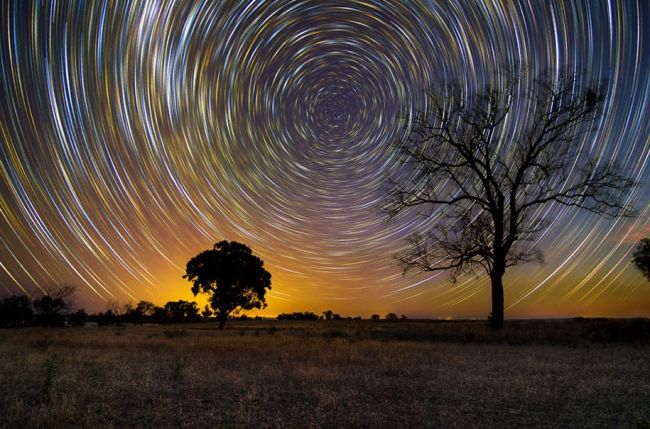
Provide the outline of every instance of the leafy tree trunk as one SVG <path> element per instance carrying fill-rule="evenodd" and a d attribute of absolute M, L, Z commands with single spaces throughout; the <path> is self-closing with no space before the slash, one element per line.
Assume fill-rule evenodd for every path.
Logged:
<path fill-rule="evenodd" d="M 227 314 L 220 312 L 218 319 L 219 322 L 218 329 L 222 330 L 224 329 L 224 325 L 226 321 L 227 317 Z"/>

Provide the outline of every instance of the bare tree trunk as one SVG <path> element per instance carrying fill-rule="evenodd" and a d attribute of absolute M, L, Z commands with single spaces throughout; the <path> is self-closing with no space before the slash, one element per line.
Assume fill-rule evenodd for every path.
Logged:
<path fill-rule="evenodd" d="M 496 330 L 501 329 L 504 323 L 504 300 L 503 277 L 506 268 L 501 268 L 500 263 L 498 265 L 494 267 L 490 275 L 491 281 L 492 303 L 491 328 Z"/>
<path fill-rule="evenodd" d="M 227 318 L 227 315 L 219 315 L 218 319 L 219 321 L 218 329 L 222 330 L 224 329 L 224 325 Z"/>

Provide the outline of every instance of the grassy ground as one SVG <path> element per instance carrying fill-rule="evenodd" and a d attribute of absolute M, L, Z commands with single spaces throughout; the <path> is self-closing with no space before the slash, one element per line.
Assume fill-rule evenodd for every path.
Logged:
<path fill-rule="evenodd" d="M 561 322 L 511 322 L 506 330 L 496 334 L 485 328 L 483 322 L 448 323 L 432 322 L 290 322 L 250 321 L 229 323 L 222 333 L 211 325 L 44 329 L 0 330 L 0 427 L 116 427 L 462 427 L 634 427 L 640 419 L 650 420 L 650 383 L 648 321 L 581 321 Z"/>

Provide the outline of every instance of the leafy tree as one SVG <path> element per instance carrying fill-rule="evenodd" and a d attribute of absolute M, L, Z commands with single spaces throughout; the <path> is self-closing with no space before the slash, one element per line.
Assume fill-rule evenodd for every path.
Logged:
<path fill-rule="evenodd" d="M 327 310 L 322 313 L 326 321 L 327 319 L 328 321 L 333 319 L 334 314 L 332 310 Z"/>
<path fill-rule="evenodd" d="M 385 317 L 386 320 L 394 321 L 398 320 L 398 316 L 394 313 L 391 312 L 391 313 L 386 314 Z"/>
<path fill-rule="evenodd" d="M 123 324 L 128 323 L 139 323 L 137 316 L 136 310 L 133 305 L 130 301 L 122 306 L 122 309 L 117 311 L 119 315 L 120 322 Z"/>
<path fill-rule="evenodd" d="M 196 302 L 189 302 L 182 300 L 177 301 L 171 301 L 166 303 L 164 307 L 168 322 L 175 323 L 194 322 L 200 320 L 199 309 Z"/>
<path fill-rule="evenodd" d="M 18 296 L 14 295 L 6 298 L 0 303 L 0 327 L 12 327 L 27 326 L 31 324 L 33 319 L 33 312 L 29 298 L 23 295 Z"/>
<path fill-rule="evenodd" d="M 100 312 L 95 315 L 91 316 L 91 322 L 93 319 L 97 322 L 98 326 L 105 326 L 112 325 L 117 323 L 117 316 L 112 309 L 108 308 L 105 312 Z"/>
<path fill-rule="evenodd" d="M 35 311 L 35 323 L 42 326 L 63 326 L 69 311 L 74 307 L 75 303 L 76 287 L 69 284 L 64 283 L 62 284 L 57 284 L 46 287 L 43 291 L 43 295 L 33 301 L 33 307 Z"/>
<path fill-rule="evenodd" d="M 374 315 L 371 315 L 371 320 L 376 321 L 380 320 L 380 315 L 376 314 L 372 314 Z"/>
<path fill-rule="evenodd" d="M 73 313 L 68 316 L 68 322 L 69 326 L 76 326 L 78 327 L 85 326 L 86 322 L 87 322 L 88 316 L 84 309 L 79 309 L 79 310 Z"/>
<path fill-rule="evenodd" d="M 633 263 L 650 282 L 650 237 L 640 240 L 640 241 L 633 256 Z"/>
<path fill-rule="evenodd" d="M 136 311 L 140 314 L 145 317 L 149 317 L 150 316 L 154 313 L 156 306 L 151 302 L 143 300 L 138 303 L 136 307 Z"/>
<path fill-rule="evenodd" d="M 201 315 L 204 320 L 208 320 L 213 314 L 212 310 L 211 310 L 209 305 L 206 304 L 204 308 L 201 313 Z"/>
<path fill-rule="evenodd" d="M 54 298 L 48 295 L 46 295 L 41 298 L 34 301 L 34 308 L 36 311 L 36 317 L 35 319 L 37 324 L 43 326 L 64 326 L 64 316 L 63 312 L 68 308 L 62 298 Z"/>
<path fill-rule="evenodd" d="M 167 323 L 168 321 L 168 317 L 167 310 L 164 308 L 156 306 L 154 309 L 153 315 L 151 317 L 154 323 L 162 324 L 163 323 Z"/>
<path fill-rule="evenodd" d="M 128 315 L 127 319 L 132 323 L 141 324 L 151 320 L 154 314 L 156 308 L 155 304 L 145 300 L 140 300 L 135 308 L 131 308 Z"/>
<path fill-rule="evenodd" d="M 248 246 L 234 241 L 230 242 L 224 240 L 215 244 L 214 248 L 200 253 L 187 263 L 185 278 L 192 283 L 192 291 L 195 296 L 198 292 L 209 294 L 211 307 L 215 310 L 216 317 L 219 322 L 219 329 L 222 329 L 230 313 L 242 310 L 260 309 L 266 307 L 265 297 L 266 289 L 271 289 L 271 274 L 264 269 L 262 260 L 253 254 Z"/>
<path fill-rule="evenodd" d="M 405 168 L 391 181 L 387 209 L 391 218 L 409 210 L 428 216 L 432 226 L 411 238 L 409 249 L 398 257 L 407 271 L 412 268 L 424 271 L 449 270 L 452 282 L 463 274 L 483 270 L 490 276 L 492 299 L 492 328 L 502 328 L 504 317 L 503 275 L 508 267 L 525 262 L 542 262 L 544 256 L 532 244 L 550 223 L 548 216 L 550 206 L 561 205 L 582 208 L 596 214 L 611 217 L 630 214 L 624 200 L 634 183 L 610 163 L 601 162 L 576 143 L 597 125 L 605 92 L 602 84 L 581 88 L 574 78 L 551 79 L 542 74 L 532 90 L 523 93 L 515 83 L 510 90 L 501 91 L 488 87 L 467 96 L 454 86 L 429 94 L 426 109 L 410 118 L 406 124 L 409 134 L 399 145 Z"/>

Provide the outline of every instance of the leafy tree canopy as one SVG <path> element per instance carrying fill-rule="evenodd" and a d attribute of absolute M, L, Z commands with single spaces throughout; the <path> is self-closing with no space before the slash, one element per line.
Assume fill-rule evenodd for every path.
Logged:
<path fill-rule="evenodd" d="M 221 330 L 230 313 L 242 310 L 260 309 L 266 307 L 265 297 L 266 289 L 271 289 L 271 274 L 264 269 L 262 260 L 253 254 L 249 247 L 237 242 L 224 240 L 215 244 L 213 249 L 203 251 L 191 259 L 187 264 L 185 278 L 192 283 L 191 289 L 194 295 L 205 293 L 210 295 L 210 305 L 214 309 Z"/>
<path fill-rule="evenodd" d="M 650 237 L 641 240 L 638 245 L 634 254 L 633 255 L 633 263 L 650 282 Z"/>

